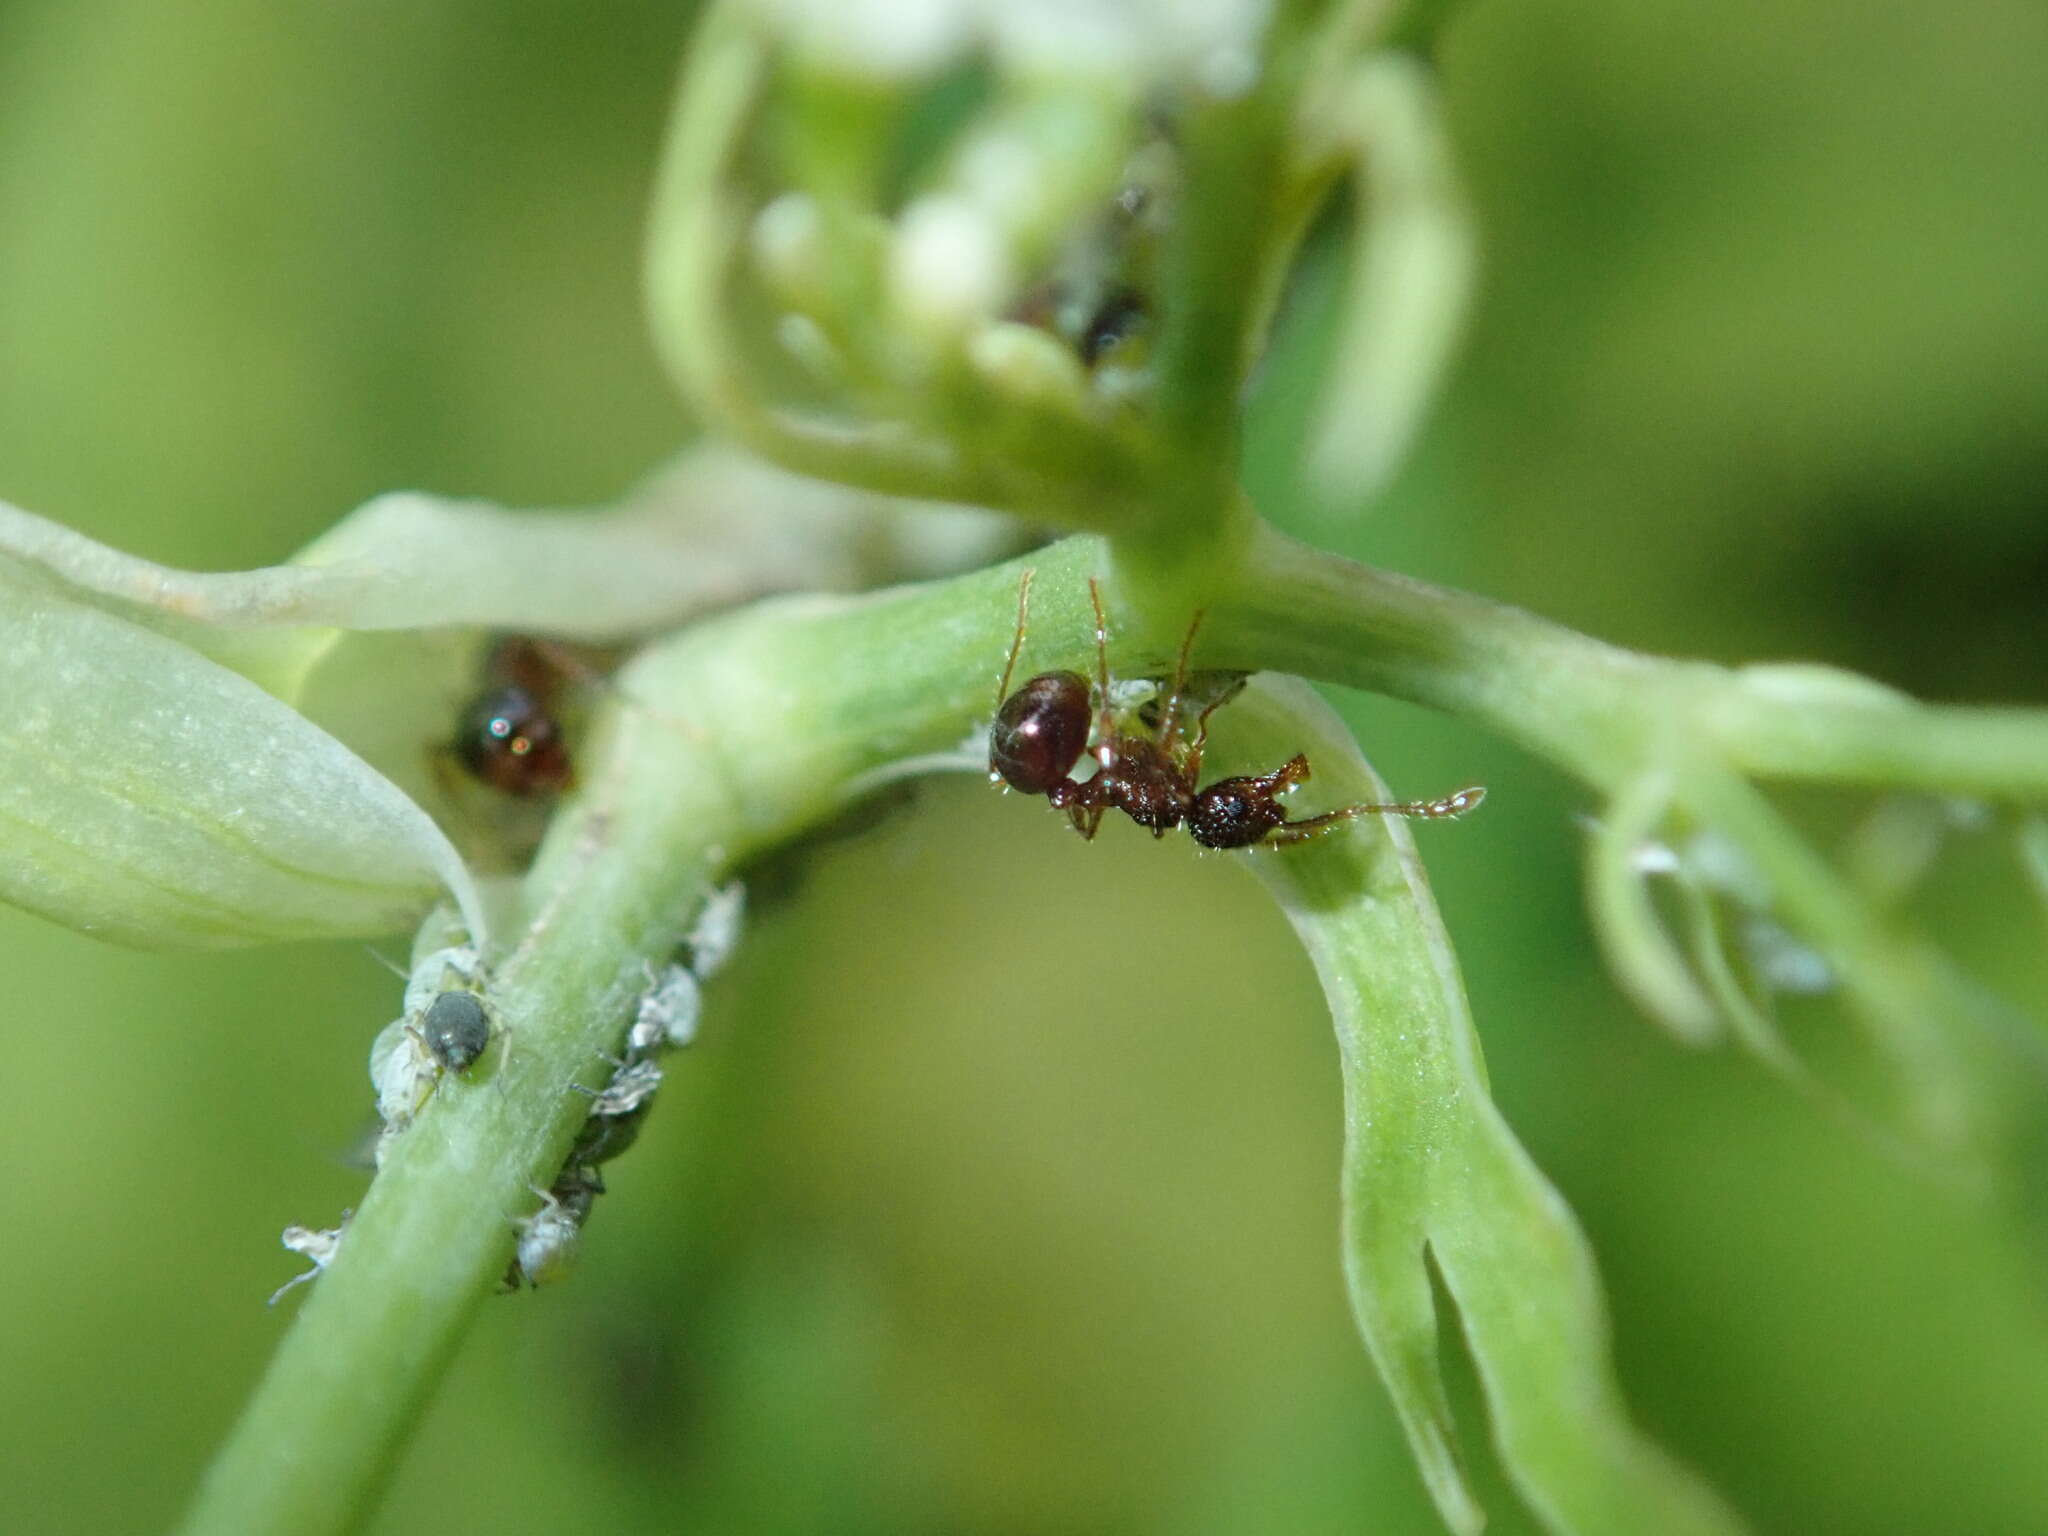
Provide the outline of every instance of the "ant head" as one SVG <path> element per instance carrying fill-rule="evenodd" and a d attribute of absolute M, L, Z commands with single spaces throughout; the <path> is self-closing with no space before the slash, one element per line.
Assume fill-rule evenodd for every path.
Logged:
<path fill-rule="evenodd" d="M 563 789 L 571 777 L 571 761 L 558 723 L 534 696 L 524 688 L 508 685 L 488 689 L 474 700 L 462 718 L 453 747 L 464 768 L 479 780 L 513 796 L 528 797 Z"/>
<path fill-rule="evenodd" d="M 1035 675 L 1001 703 L 990 734 L 990 768 L 992 776 L 1026 794 L 1043 795 L 1066 779 L 1086 748 L 1090 725 L 1090 684 L 1078 672 L 1062 671 Z"/>
<path fill-rule="evenodd" d="M 1274 786 L 1262 778 L 1224 778 L 1196 793 L 1185 816 L 1188 830 L 1197 843 L 1209 849 L 1231 849 L 1252 846 L 1287 820 L 1285 808 L 1276 801 Z"/>

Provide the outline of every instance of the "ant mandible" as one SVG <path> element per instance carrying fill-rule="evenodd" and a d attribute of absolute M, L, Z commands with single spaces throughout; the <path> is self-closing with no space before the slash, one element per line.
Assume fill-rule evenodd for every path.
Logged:
<path fill-rule="evenodd" d="M 1009 694 L 1009 684 L 1024 640 L 1033 570 L 1027 568 L 1020 581 L 1017 626 L 998 688 L 998 710 L 989 736 L 990 781 L 1048 799 L 1086 840 L 1094 837 L 1106 810 L 1117 809 L 1158 837 L 1184 823 L 1197 844 L 1213 849 L 1284 845 L 1312 838 L 1363 814 L 1445 820 L 1478 806 L 1486 791 L 1477 785 L 1433 801 L 1354 805 L 1293 821 L 1277 798 L 1311 777 L 1307 758 L 1299 753 L 1273 773 L 1225 778 L 1198 789 L 1209 718 L 1236 690 L 1228 690 L 1208 702 L 1193 719 L 1191 740 L 1181 714 L 1190 653 L 1204 614 L 1195 612 L 1182 642 L 1157 732 L 1149 735 L 1121 728 L 1112 704 L 1107 657 L 1107 625 L 1097 580 L 1088 582 L 1096 623 L 1097 681 L 1067 670 L 1038 674 Z M 1075 781 L 1071 772 L 1089 748 L 1092 712 L 1096 773 Z"/>

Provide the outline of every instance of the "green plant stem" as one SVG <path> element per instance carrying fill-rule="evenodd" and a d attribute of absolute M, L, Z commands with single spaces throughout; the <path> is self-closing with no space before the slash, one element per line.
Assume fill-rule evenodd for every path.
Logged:
<path fill-rule="evenodd" d="M 496 1069 L 445 1082 L 392 1152 L 201 1489 L 184 1530 L 250 1536 L 348 1531 L 362 1522 L 475 1309 L 503 1276 L 519 1218 L 535 1210 L 590 1107 L 572 1084 L 599 1085 L 645 971 L 672 953 L 706 884 L 759 848 L 784 841 L 832 813 L 849 783 L 893 761 L 951 747 L 986 698 L 1010 631 L 1014 573 L 990 571 L 956 582 L 864 600 L 795 599 L 759 606 L 651 649 L 620 676 L 616 703 L 589 755 L 589 786 L 555 825 L 527 883 L 525 933 L 491 974 L 488 998 L 509 1040 Z M 1077 565 L 1084 550 L 1071 547 L 1052 562 Z"/>
<path fill-rule="evenodd" d="M 1662 759 L 1707 754 L 1735 770 L 1766 778 L 1871 785 L 2033 803 L 2048 800 L 2048 711 L 1925 705 L 1848 673 L 1806 666 L 1734 669 L 1631 652 L 1599 642 L 1522 610 L 1381 571 L 1298 543 L 1261 524 L 1230 587 L 1214 598 L 1199 657 L 1205 665 L 1264 667 L 1395 696 L 1446 711 L 1515 741 L 1596 788 L 1613 793 Z"/>
<path fill-rule="evenodd" d="M 1207 639 L 1223 656 L 1203 648 L 1202 659 L 1212 665 L 1236 665 L 1234 653 L 1257 654 L 1264 666 L 1430 705 L 1495 731 L 1604 788 L 1625 781 L 1642 751 L 1646 728 L 1640 705 L 1651 696 L 1665 697 L 1688 664 L 1664 663 L 1598 642 L 1521 610 L 1379 570 L 1303 545 L 1261 525 L 1235 582 L 1211 606 Z"/>
<path fill-rule="evenodd" d="M 337 1532 L 359 1524 L 474 1310 L 502 1276 L 518 1220 L 552 1179 L 589 1105 L 570 1085 L 598 1083 L 648 964 L 669 955 L 708 881 L 835 813 L 852 787 L 897 763 L 961 748 L 990 712 L 1022 565 L 1037 568 L 1032 626 L 1020 671 L 1093 665 L 1086 577 L 1109 563 L 1101 541 L 1081 537 L 967 577 L 855 599 L 794 598 L 760 604 L 651 648 L 621 675 L 615 703 L 588 757 L 588 787 L 558 820 L 526 885 L 527 929 L 492 974 L 489 996 L 510 1036 L 496 1071 L 445 1083 L 390 1157 L 203 1487 L 186 1529 L 194 1533 Z M 1759 751 L 1771 729 L 1819 730 L 1829 710 L 1856 726 L 1867 710 L 1914 722 L 1911 740 L 1829 760 L 1845 778 L 1955 762 L 1969 779 L 2048 799 L 2048 716 L 2009 716 L 1987 734 L 1973 713 L 1925 708 L 1850 687 L 1833 704 L 1759 695 L 1738 672 L 1630 655 L 1505 606 L 1371 570 L 1256 528 L 1241 562 L 1211 594 L 1198 665 L 1290 671 L 1434 705 L 1510 736 L 1604 789 L 1624 783 L 1675 741 L 1716 740 Z M 1188 614 L 1149 603 L 1120 608 L 1113 653 L 1125 676 L 1167 670 Z M 1954 730 L 1995 761 L 1972 759 L 1944 739 Z"/>
<path fill-rule="evenodd" d="M 444 1081 L 411 1128 L 399 1139 L 203 1486 L 185 1528 L 190 1532 L 309 1533 L 350 1530 L 361 1523 L 476 1308 L 505 1274 L 518 1217 L 533 1212 L 590 1106 L 570 1084 L 601 1084 L 641 979 L 639 964 L 671 951 L 714 862 L 706 842 L 732 819 L 687 742 L 628 719 L 619 730 L 638 738 L 612 754 L 580 811 L 563 819 L 531 886 L 535 905 L 526 938 L 493 974 L 490 995 L 507 1043 L 489 1068 Z"/>

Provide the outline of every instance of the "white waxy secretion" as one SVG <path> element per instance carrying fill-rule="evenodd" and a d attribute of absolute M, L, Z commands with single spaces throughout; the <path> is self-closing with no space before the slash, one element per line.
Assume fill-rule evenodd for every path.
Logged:
<path fill-rule="evenodd" d="M 298 1225 L 286 1226 L 280 1239 L 283 1247 L 308 1259 L 312 1268 L 290 1279 L 270 1296 L 267 1305 L 274 1306 L 289 1291 L 323 1273 L 337 1253 L 351 1213 L 345 1212 L 339 1225 L 332 1229 L 313 1229 Z"/>
<path fill-rule="evenodd" d="M 707 893 L 702 907 L 685 940 L 692 958 L 690 968 L 700 982 L 707 981 L 724 968 L 738 944 L 745 918 L 746 896 L 744 885 L 735 881 Z"/>
<path fill-rule="evenodd" d="M 650 973 L 650 986 L 640 999 L 627 1041 L 631 1051 L 642 1054 L 658 1049 L 685 1047 L 695 1039 L 702 1006 L 701 990 L 697 977 L 686 967 L 673 964 L 658 974 Z"/>

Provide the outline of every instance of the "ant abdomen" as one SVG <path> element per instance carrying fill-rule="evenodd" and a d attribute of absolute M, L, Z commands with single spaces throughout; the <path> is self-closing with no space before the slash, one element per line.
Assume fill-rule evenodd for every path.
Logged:
<path fill-rule="evenodd" d="M 1025 794 L 1047 795 L 1066 780 L 1087 747 L 1090 724 L 1090 684 L 1079 673 L 1058 670 L 1033 677 L 1002 702 L 990 732 L 989 753 L 991 777 Z"/>

